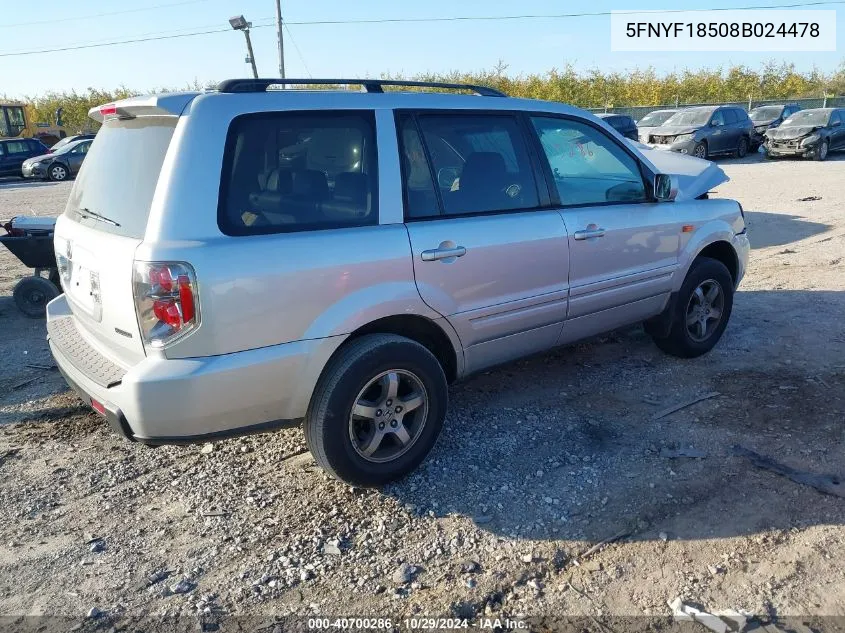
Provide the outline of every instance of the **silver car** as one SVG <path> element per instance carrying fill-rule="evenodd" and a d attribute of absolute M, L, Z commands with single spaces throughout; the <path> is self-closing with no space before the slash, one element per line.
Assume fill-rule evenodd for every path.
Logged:
<path fill-rule="evenodd" d="M 64 293 L 47 307 L 49 344 L 66 381 L 123 437 L 148 444 L 188 443 L 268 430 L 303 419 L 307 442 L 317 462 L 336 477 L 355 485 L 379 485 L 410 472 L 422 462 L 438 438 L 447 410 L 448 384 L 485 368 L 640 321 L 662 350 L 689 358 L 708 352 L 720 339 L 730 316 L 734 292 L 746 269 L 749 249 L 742 209 L 736 201 L 706 198 L 707 191 L 727 178 L 713 163 L 633 145 L 596 117 L 568 105 L 511 98 L 485 87 L 427 83 L 425 92 L 382 91 L 387 80 L 326 80 L 362 86 L 363 90 L 277 90 L 278 80 L 228 80 L 215 91 L 131 98 L 91 110 L 102 124 L 55 229 L 55 249 Z M 444 94 L 451 88 L 480 94 Z"/>

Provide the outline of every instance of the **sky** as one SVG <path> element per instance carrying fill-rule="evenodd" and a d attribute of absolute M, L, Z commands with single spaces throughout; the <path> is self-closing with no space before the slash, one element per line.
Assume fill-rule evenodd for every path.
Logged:
<path fill-rule="evenodd" d="M 296 24 L 300 22 L 468 16 L 491 16 L 664 9 L 697 9 L 704 3 L 687 0 L 565 0 L 426 0 L 422 2 L 374 0 L 282 0 L 283 18 L 289 25 L 284 37 L 287 77 L 377 77 L 384 73 L 412 75 L 418 72 L 491 69 L 502 59 L 509 74 L 540 73 L 570 63 L 581 71 L 596 67 L 609 72 L 652 66 L 659 72 L 741 64 L 757 66 L 768 60 L 793 61 L 799 70 L 815 67 L 830 73 L 845 60 L 845 4 L 810 7 L 837 10 L 837 52 L 818 53 L 615 53 L 610 51 L 610 16 L 421 23 L 341 24 Z M 0 94 L 11 97 L 34 96 L 49 91 L 126 86 L 138 90 L 183 86 L 196 80 L 203 84 L 228 78 L 251 76 L 243 35 L 229 29 L 228 17 L 241 14 L 254 23 L 252 39 L 260 76 L 278 76 L 274 0 L 136 0 L 131 3 L 107 3 L 88 0 L 40 0 L 34 3 L 5 1 L 0 22 Z M 153 41 L 38 54 L 31 51 L 218 29 L 222 32 Z M 731 8 L 809 2 L 805 0 L 710 0 L 707 6 Z"/>

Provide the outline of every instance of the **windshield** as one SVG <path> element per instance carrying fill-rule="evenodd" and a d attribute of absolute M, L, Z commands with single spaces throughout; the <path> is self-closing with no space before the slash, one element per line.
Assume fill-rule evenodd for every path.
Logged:
<path fill-rule="evenodd" d="M 661 125 L 671 118 L 677 111 L 659 111 L 657 112 L 653 112 L 648 114 L 638 121 L 638 127 L 656 127 Z"/>
<path fill-rule="evenodd" d="M 783 107 L 779 106 L 775 106 L 771 107 L 761 107 L 753 109 L 749 114 L 752 121 L 770 121 L 778 118 L 781 114 Z"/>
<path fill-rule="evenodd" d="M 111 120 L 105 122 L 87 154 L 71 193 L 65 212 L 70 218 L 101 230 L 140 239 L 144 235 L 151 204 L 165 156 L 178 121 L 177 117 L 142 117 L 137 119 Z M 106 217 L 120 226 L 84 218 L 79 212 L 80 208 Z"/>
<path fill-rule="evenodd" d="M 81 143 L 84 141 L 72 141 L 74 142 L 67 143 L 56 149 L 54 145 L 53 152 L 55 154 L 63 154 L 67 153 L 71 151 Z"/>
<path fill-rule="evenodd" d="M 782 125 L 787 127 L 794 126 L 807 126 L 826 125 L 830 114 L 828 111 L 820 110 L 808 110 L 796 112 L 784 121 Z"/>
<path fill-rule="evenodd" d="M 669 118 L 664 124 L 668 126 L 703 126 L 708 122 L 712 114 L 713 110 L 700 110 L 696 109 L 694 110 L 680 111 Z"/>

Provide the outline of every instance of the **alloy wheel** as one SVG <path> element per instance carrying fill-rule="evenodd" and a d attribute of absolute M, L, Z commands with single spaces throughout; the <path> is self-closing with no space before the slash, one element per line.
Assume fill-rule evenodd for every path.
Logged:
<path fill-rule="evenodd" d="M 429 408 L 428 395 L 421 379 L 411 371 L 394 369 L 381 373 L 368 382 L 355 399 L 349 420 L 349 436 L 356 453 L 365 460 L 378 463 L 393 461 L 408 451 L 416 442 L 425 426 Z"/>
<path fill-rule="evenodd" d="M 695 341 L 700 343 L 708 339 L 718 327 L 721 321 L 724 310 L 725 298 L 721 285 L 715 279 L 708 279 L 697 286 L 689 300 L 686 311 L 686 326 L 689 336 Z"/>

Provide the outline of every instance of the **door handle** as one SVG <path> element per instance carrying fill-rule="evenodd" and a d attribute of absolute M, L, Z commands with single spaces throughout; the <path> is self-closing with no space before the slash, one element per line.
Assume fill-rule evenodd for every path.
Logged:
<path fill-rule="evenodd" d="M 448 248 L 444 247 L 422 251 L 421 255 L 422 261 L 433 261 L 461 257 L 465 255 L 468 250 L 462 246 L 456 246 Z"/>
<path fill-rule="evenodd" d="M 586 239 L 603 237 L 605 234 L 605 228 L 595 228 L 593 229 L 588 229 L 576 231 L 573 236 L 575 240 L 586 240 Z"/>

